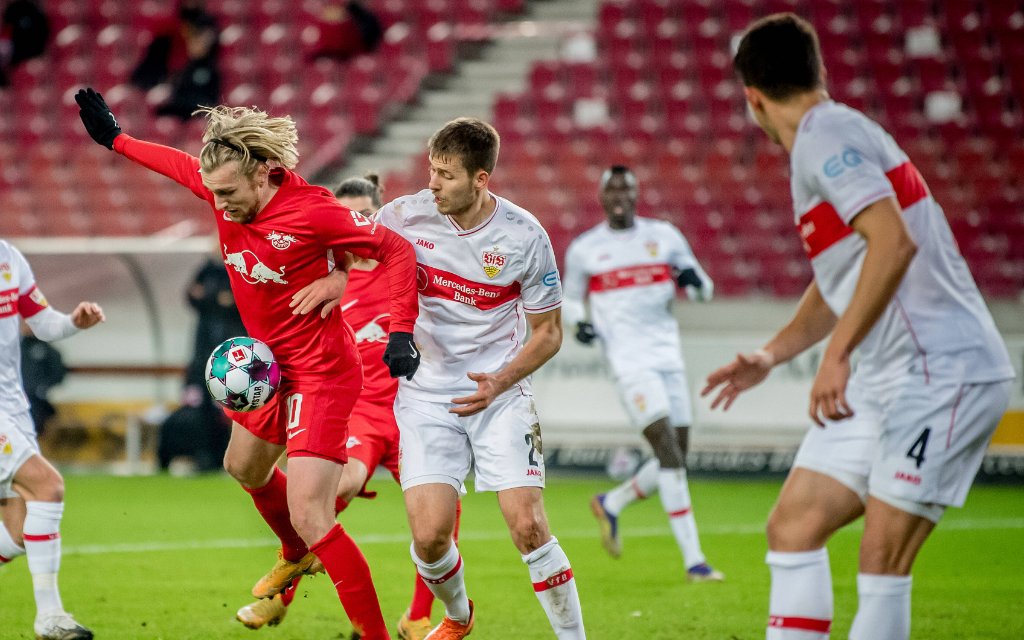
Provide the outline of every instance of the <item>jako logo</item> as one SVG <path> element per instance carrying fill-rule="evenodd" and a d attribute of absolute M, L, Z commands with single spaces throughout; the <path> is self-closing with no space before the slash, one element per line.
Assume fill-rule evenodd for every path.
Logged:
<path fill-rule="evenodd" d="M 425 247 L 429 250 L 433 250 L 435 247 L 434 243 L 425 240 L 421 238 L 417 238 L 416 245 Z"/>
<path fill-rule="evenodd" d="M 823 166 L 823 172 L 827 178 L 835 178 L 845 172 L 846 168 L 853 168 L 861 164 L 863 160 L 861 156 L 857 150 L 848 147 L 843 150 L 841 154 L 835 155 L 827 159 Z"/>

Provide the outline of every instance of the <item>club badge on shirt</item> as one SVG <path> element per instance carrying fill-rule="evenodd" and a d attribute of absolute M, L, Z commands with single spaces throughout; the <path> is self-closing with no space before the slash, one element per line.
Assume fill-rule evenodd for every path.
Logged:
<path fill-rule="evenodd" d="M 658 243 L 655 241 L 649 241 L 645 243 L 645 246 L 651 257 L 656 257 L 658 254 Z"/>
<path fill-rule="evenodd" d="M 289 234 L 283 234 L 275 230 L 266 236 L 266 239 L 270 240 L 272 246 L 276 249 L 283 250 L 288 248 L 292 242 L 296 241 L 295 237 Z"/>
<path fill-rule="evenodd" d="M 495 246 L 494 248 L 488 251 L 484 251 L 482 255 L 482 265 L 484 272 L 488 278 L 492 279 L 498 275 L 506 264 L 507 257 L 499 252 L 499 247 Z"/>

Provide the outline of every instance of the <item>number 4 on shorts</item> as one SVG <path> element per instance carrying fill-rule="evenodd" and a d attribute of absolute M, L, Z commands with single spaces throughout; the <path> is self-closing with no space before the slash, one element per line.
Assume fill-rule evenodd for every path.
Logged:
<path fill-rule="evenodd" d="M 907 457 L 916 460 L 916 469 L 920 469 L 925 460 L 925 451 L 930 435 L 931 428 L 926 427 L 909 449 L 907 453 Z"/>

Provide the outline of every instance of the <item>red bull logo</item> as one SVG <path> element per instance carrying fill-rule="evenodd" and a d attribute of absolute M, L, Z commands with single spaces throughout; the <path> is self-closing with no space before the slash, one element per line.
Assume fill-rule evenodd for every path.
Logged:
<path fill-rule="evenodd" d="M 289 282 L 284 279 L 285 267 L 281 266 L 276 272 L 264 263 L 251 251 L 247 249 L 239 252 L 229 253 L 225 244 L 224 246 L 224 263 L 237 271 L 248 284 L 261 284 L 269 282 L 285 285 Z"/>
<path fill-rule="evenodd" d="M 273 231 L 265 237 L 270 241 L 272 246 L 276 249 L 283 250 L 288 248 L 292 242 L 296 242 L 296 238 L 289 234 L 283 234 L 276 231 Z"/>

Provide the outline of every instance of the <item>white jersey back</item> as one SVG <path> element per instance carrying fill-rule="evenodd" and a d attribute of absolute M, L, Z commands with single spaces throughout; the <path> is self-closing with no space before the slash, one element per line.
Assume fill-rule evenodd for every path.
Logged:
<path fill-rule="evenodd" d="M 684 367 L 680 349 L 679 327 L 670 308 L 677 292 L 672 270 L 694 269 L 704 283 L 705 297 L 709 297 L 713 285 L 698 263 L 687 241 L 677 228 L 665 221 L 637 217 L 631 229 L 616 230 L 603 223 L 587 231 L 571 243 L 567 251 L 565 265 L 565 320 L 571 326 L 585 318 L 584 299 L 589 298 L 590 315 L 614 374 L 620 377 L 636 370 L 680 370 Z"/>
<path fill-rule="evenodd" d="M 402 197 L 382 207 L 376 220 L 406 238 L 416 249 L 420 312 L 415 327 L 415 341 L 421 352 L 421 364 L 412 381 L 400 380 L 399 394 L 443 402 L 476 392 L 478 385 L 467 377 L 468 372 L 496 372 L 518 355 L 527 337 L 526 313 L 537 314 L 560 308 L 562 298 L 561 285 L 549 237 L 533 215 L 501 197 L 493 196 L 497 203 L 493 214 L 474 229 L 463 230 L 437 210 L 432 192 L 426 189 L 416 194 Z M 528 377 L 514 388 L 517 393 L 532 394 Z"/>
<path fill-rule="evenodd" d="M 927 376 L 955 373 L 967 382 L 985 382 L 1012 378 L 1014 374 L 1007 351 L 966 264 L 958 250 L 941 207 L 935 202 L 921 175 L 888 133 L 860 112 L 828 100 L 807 111 L 800 123 L 791 156 L 791 185 L 797 225 L 823 298 L 837 316 L 844 312 L 852 298 L 866 252 L 866 241 L 849 226 L 853 218 L 866 207 L 886 197 L 896 197 L 917 251 L 892 301 L 859 347 L 861 357 L 858 376 L 881 384 L 913 369 Z"/>
<path fill-rule="evenodd" d="M 24 393 L 21 376 L 20 333 L 20 317 L 31 317 L 46 307 L 47 303 L 36 287 L 34 277 L 29 264 L 18 250 L 5 241 L 0 240 L 0 414 L 9 415 L 27 411 L 30 406 Z"/>

